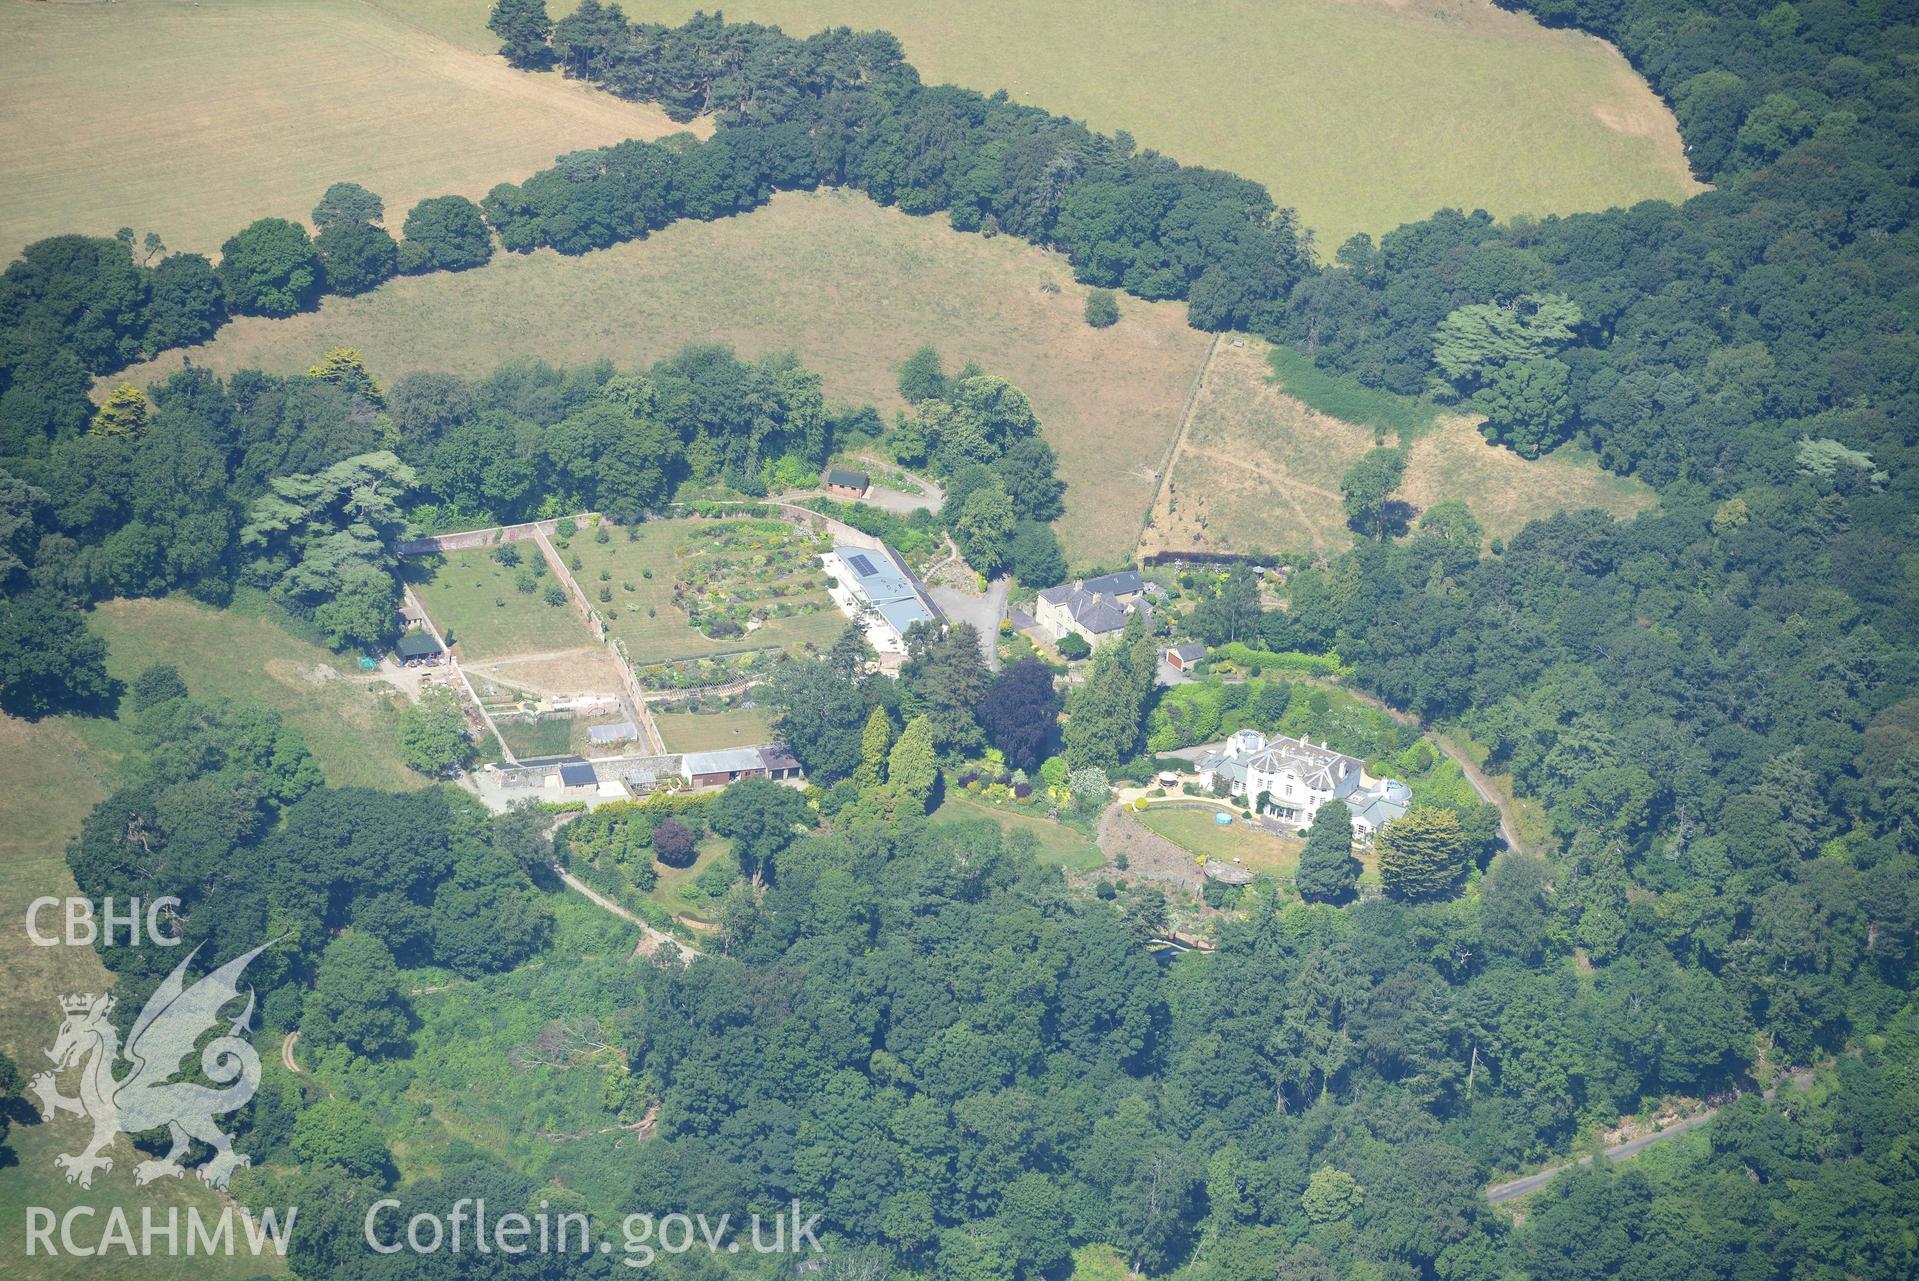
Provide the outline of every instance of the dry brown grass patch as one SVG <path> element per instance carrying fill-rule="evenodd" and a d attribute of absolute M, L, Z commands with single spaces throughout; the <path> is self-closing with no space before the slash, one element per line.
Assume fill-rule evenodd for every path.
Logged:
<path fill-rule="evenodd" d="M 1083 561 L 1118 559 L 1133 546 L 1155 489 L 1155 474 L 1209 338 L 1185 325 L 1184 305 L 1124 300 L 1118 325 L 1095 331 L 1082 321 L 1083 293 L 1063 259 L 1015 239 L 954 233 L 942 218 L 912 218 L 849 191 L 781 194 L 762 210 L 717 222 L 681 222 L 645 240 L 570 259 L 549 251 L 502 258 L 480 270 L 400 279 L 363 298 L 328 298 L 318 311 L 282 321 L 248 318 L 230 324 L 212 344 L 187 353 L 195 364 L 223 373 L 245 366 L 292 373 L 334 346 L 357 346 L 383 381 L 421 367 L 482 375 L 517 354 L 570 364 L 606 357 L 627 368 L 652 362 L 695 342 L 725 342 L 748 356 L 790 349 L 821 374 L 830 399 L 878 405 L 885 416 L 904 407 L 896 392 L 897 367 L 917 346 L 930 342 L 953 368 L 969 358 L 1023 387 L 1037 410 L 1070 488 L 1061 534 L 1069 555 Z M 142 383 L 181 367 L 177 351 L 130 374 Z"/>
<path fill-rule="evenodd" d="M 681 130 L 654 107 L 624 102 L 553 74 L 532 76 L 441 38 L 404 15 L 351 0 L 125 0 L 104 6 L 8 3 L 0 5 L 0 184 L 8 193 L 0 214 L 0 246 L 9 255 L 34 239 L 71 230 L 106 236 L 122 225 L 158 232 L 171 248 L 212 253 L 225 238 L 260 216 L 304 220 L 330 182 L 355 180 L 384 196 L 391 228 L 420 198 L 452 192 L 478 198 L 498 182 L 523 178 L 571 150 Z"/>
<path fill-rule="evenodd" d="M 1140 551 L 1327 552 L 1350 546 L 1354 536 L 1346 524 L 1338 487 L 1345 471 L 1376 443 L 1374 432 L 1312 410 L 1282 390 L 1271 377 L 1266 344 L 1247 339 L 1244 346 L 1219 345 L 1194 402 L 1190 425 L 1176 449 L 1168 484 L 1162 487 Z M 1527 460 L 1484 439 L 1472 418 L 1453 416 L 1411 444 L 1401 497 L 1421 510 L 1447 500 L 1465 500 L 1491 538 L 1508 538 L 1526 523 L 1561 510 L 1596 507 L 1623 517 L 1653 506 L 1653 492 L 1638 481 L 1601 471 L 1590 452 L 1569 445 L 1540 460 Z"/>

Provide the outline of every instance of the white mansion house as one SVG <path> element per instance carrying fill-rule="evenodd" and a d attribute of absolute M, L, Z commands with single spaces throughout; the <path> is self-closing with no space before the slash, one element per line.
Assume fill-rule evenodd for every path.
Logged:
<path fill-rule="evenodd" d="M 1224 743 L 1204 751 L 1195 762 L 1201 785 L 1212 789 L 1223 779 L 1234 797 L 1249 797 L 1258 810 L 1300 828 L 1311 824 L 1321 804 L 1334 797 L 1343 801 L 1352 813 L 1356 840 L 1367 843 L 1379 829 L 1407 813 L 1412 795 L 1406 784 L 1396 779 L 1369 780 L 1361 760 L 1312 744 L 1309 740 L 1267 736 L 1249 728 L 1235 733 Z"/>

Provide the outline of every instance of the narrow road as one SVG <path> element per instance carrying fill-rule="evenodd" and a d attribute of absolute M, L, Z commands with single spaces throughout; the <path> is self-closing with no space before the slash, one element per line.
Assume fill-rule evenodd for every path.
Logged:
<path fill-rule="evenodd" d="M 296 1029 L 286 1034 L 281 1044 L 281 1058 L 284 1066 L 291 1073 L 297 1075 L 304 1075 L 304 1071 L 294 1059 L 293 1048 L 301 1033 Z"/>
<path fill-rule="evenodd" d="M 1721 1109 L 1714 1107 L 1683 1119 L 1661 1130 L 1626 1140 L 1605 1149 L 1603 1154 L 1610 1160 L 1627 1159 L 1655 1144 L 1688 1132 L 1709 1122 Z M 1593 1157 L 1589 1155 L 1575 1161 L 1548 1168 L 1512 1181 L 1490 1186 L 1485 1190 L 1488 1201 L 1495 1204 L 1519 1198 L 1538 1190 L 1569 1169 L 1591 1164 Z M 1792 1071 L 1789 1079 L 1794 1088 L 1805 1089 L 1813 1082 L 1814 1074 L 1810 1068 Z M 1769 1100 L 1776 1095 L 1778 1086 L 1773 1086 L 1761 1091 L 1760 1098 Z"/>
<path fill-rule="evenodd" d="M 1438 750 L 1459 765 L 1465 778 L 1484 802 L 1493 805 L 1499 812 L 1501 834 L 1507 845 L 1515 851 L 1527 852 L 1519 837 L 1515 816 L 1507 798 L 1495 788 L 1479 766 L 1442 736 L 1435 732 L 1427 735 Z"/>
<path fill-rule="evenodd" d="M 1594 1157 L 1587 1155 L 1575 1161 L 1545 1169 L 1521 1178 L 1486 1188 L 1486 1196 L 1489 1203 L 1496 1204 L 1526 1196 L 1544 1187 L 1559 1175 L 1571 1169 L 1591 1164 Z M 1709 1109 L 1655 1132 L 1633 1138 L 1603 1150 L 1609 1161 L 1630 1158 L 1651 1145 L 1685 1133 L 1709 1122 L 1718 1110 Z"/>
<path fill-rule="evenodd" d="M 1495 807 L 1499 811 L 1501 835 L 1508 847 L 1518 852 L 1538 854 L 1538 850 L 1530 848 L 1521 841 L 1511 802 L 1494 787 L 1485 772 L 1461 750 L 1436 731 L 1430 729 L 1416 715 L 1393 707 L 1370 693 L 1329 678 L 1307 676 L 1287 678 L 1343 691 L 1364 704 L 1386 713 L 1398 723 L 1418 728 L 1440 753 L 1460 766 L 1464 777 L 1482 801 Z"/>
<path fill-rule="evenodd" d="M 689 965 L 698 951 L 690 943 L 677 939 L 654 928 L 643 918 L 601 894 L 555 862 L 551 867 L 563 882 L 605 910 L 637 926 L 642 932 L 642 938 L 634 954 L 651 957 L 657 954 L 663 944 L 670 943 L 679 951 L 682 965 Z"/>

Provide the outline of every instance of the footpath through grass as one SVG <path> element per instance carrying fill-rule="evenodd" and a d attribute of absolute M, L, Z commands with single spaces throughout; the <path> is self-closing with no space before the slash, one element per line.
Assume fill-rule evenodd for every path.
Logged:
<path fill-rule="evenodd" d="M 1533 461 L 1485 441 L 1473 417 L 1450 411 L 1443 416 L 1418 399 L 1396 396 L 1314 368 L 1304 355 L 1248 338 L 1240 348 L 1223 343 L 1214 354 L 1194 403 L 1190 422 L 1141 542 L 1141 552 L 1176 551 L 1332 554 L 1350 547 L 1357 537 L 1347 524 L 1339 487 L 1347 470 L 1379 442 L 1409 441 L 1406 475 L 1397 495 L 1420 512 L 1448 499 L 1464 501 L 1482 526 L 1486 542 L 1509 538 L 1528 522 L 1565 510 L 1595 507 L 1622 518 L 1653 506 L 1655 494 L 1641 482 L 1601 470 L 1591 452 L 1570 444 Z"/>

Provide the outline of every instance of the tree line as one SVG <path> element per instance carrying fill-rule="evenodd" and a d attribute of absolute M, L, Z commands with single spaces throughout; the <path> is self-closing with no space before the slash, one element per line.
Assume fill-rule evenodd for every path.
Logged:
<path fill-rule="evenodd" d="M 883 428 L 873 409 L 828 406 L 815 375 L 784 354 L 746 362 L 721 347 L 695 347 L 628 375 L 605 363 L 565 370 L 522 360 L 473 381 L 431 372 L 408 373 L 383 389 L 352 350 L 335 350 L 304 374 L 281 377 L 244 369 L 223 380 L 202 369 L 181 370 L 144 392 L 127 385 L 110 397 L 88 429 L 56 438 L 41 452 L 0 460 L 0 628 L 19 639 L 0 668 L 0 706 L 27 715 L 111 702 L 103 658 L 73 608 L 112 596 L 146 596 L 180 589 L 219 604 L 241 587 L 260 588 L 336 647 L 378 647 L 393 635 L 399 541 L 411 530 L 468 527 L 564 515 L 590 507 L 627 522 L 659 509 L 688 484 L 755 495 L 786 474 L 813 475 L 835 449 L 876 438 Z"/>

